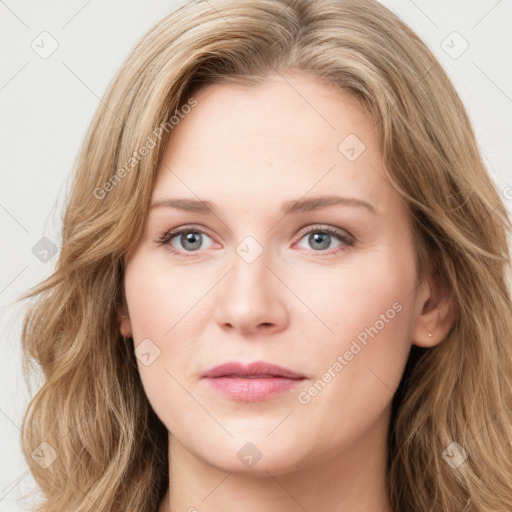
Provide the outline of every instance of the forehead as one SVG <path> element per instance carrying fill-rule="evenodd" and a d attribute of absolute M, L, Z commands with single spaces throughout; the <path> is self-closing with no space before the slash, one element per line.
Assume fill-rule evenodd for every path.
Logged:
<path fill-rule="evenodd" d="M 292 142 L 296 151 L 305 145 L 305 151 L 314 147 L 337 150 L 339 142 L 350 132 L 372 146 L 376 135 L 372 120 L 351 94 L 308 75 L 293 74 L 289 76 L 271 75 L 262 83 L 245 87 L 227 84 L 212 84 L 202 88 L 195 97 L 198 104 L 172 131 L 168 147 L 169 152 L 173 153 L 173 146 L 205 147 L 210 139 L 215 139 L 217 145 L 223 143 L 232 152 L 242 145 L 264 143 L 273 147 L 284 142 Z"/>
<path fill-rule="evenodd" d="M 385 203 L 394 200 L 393 193 L 384 176 L 382 159 L 377 132 L 370 117 L 350 94 L 310 76 L 297 74 L 288 76 L 272 75 L 263 83 L 247 87 L 222 84 L 212 84 L 201 89 L 195 96 L 198 105 L 173 128 L 159 167 L 153 193 L 153 201 L 161 199 L 170 192 L 201 199 L 223 196 L 257 202 L 272 196 L 299 197 L 309 193 L 317 194 L 334 193 L 363 196 L 374 204 L 377 209 L 385 207 Z"/>

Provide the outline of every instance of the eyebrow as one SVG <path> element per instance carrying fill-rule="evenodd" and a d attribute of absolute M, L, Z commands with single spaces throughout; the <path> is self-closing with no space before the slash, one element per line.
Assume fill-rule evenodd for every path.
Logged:
<path fill-rule="evenodd" d="M 375 209 L 370 203 L 357 198 L 346 197 L 330 195 L 331 196 L 323 196 L 287 201 L 282 204 L 281 212 L 285 214 L 309 212 L 336 205 L 356 207 L 362 207 L 374 214 L 378 214 Z M 208 201 L 183 198 L 165 198 L 155 201 L 150 205 L 150 209 L 162 207 L 172 208 L 204 214 L 210 214 L 216 211 L 214 204 Z"/>

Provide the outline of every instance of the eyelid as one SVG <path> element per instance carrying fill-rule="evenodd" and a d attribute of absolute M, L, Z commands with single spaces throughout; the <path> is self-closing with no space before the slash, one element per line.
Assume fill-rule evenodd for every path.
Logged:
<path fill-rule="evenodd" d="M 208 229 L 204 226 L 196 224 L 185 224 L 179 226 L 175 228 L 170 229 L 163 234 L 160 238 L 162 238 L 175 235 L 187 230 L 191 232 L 199 232 L 203 234 L 208 234 Z"/>

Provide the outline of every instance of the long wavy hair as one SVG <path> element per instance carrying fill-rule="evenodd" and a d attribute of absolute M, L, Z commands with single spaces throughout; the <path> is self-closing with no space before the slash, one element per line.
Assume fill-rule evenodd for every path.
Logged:
<path fill-rule="evenodd" d="M 129 55 L 103 95 L 77 157 L 63 218 L 62 245 L 54 273 L 19 299 L 31 299 L 23 320 L 22 339 L 25 378 L 39 365 L 45 380 L 29 405 L 23 421 L 22 449 L 32 474 L 45 499 L 36 510 L 47 512 L 156 511 L 168 487 L 168 433 L 148 402 L 139 378 L 132 339 L 124 340 L 119 332 L 118 309 L 123 302 L 123 260 L 142 234 L 158 163 L 176 120 L 188 110 L 198 89 L 214 82 L 251 87 L 272 73 L 303 72 L 349 92 L 372 117 L 379 137 L 389 182 L 404 197 L 413 220 L 418 280 L 435 279 L 456 305 L 456 319 L 445 340 L 431 348 L 412 347 L 400 386 L 393 399 L 386 481 L 394 512 L 491 512 L 512 510 L 512 310 L 510 290 L 509 218 L 499 193 L 484 164 L 465 107 L 440 64 L 419 37 L 388 9 L 374 0 L 215 0 L 186 2 L 178 7 L 146 34 Z M 446 462 L 446 451 L 456 441 L 468 456 L 457 468 Z M 33 450 L 46 450 L 46 464 L 38 462 Z"/>

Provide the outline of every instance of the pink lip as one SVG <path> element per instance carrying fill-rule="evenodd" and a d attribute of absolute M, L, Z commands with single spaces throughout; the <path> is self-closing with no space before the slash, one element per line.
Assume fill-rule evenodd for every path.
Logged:
<path fill-rule="evenodd" d="M 229 398 L 236 400 L 250 402 L 268 399 L 293 388 L 299 382 L 305 379 L 305 377 L 289 369 L 266 362 L 254 362 L 247 365 L 236 362 L 229 362 L 210 369 L 202 375 L 211 388 Z"/>

